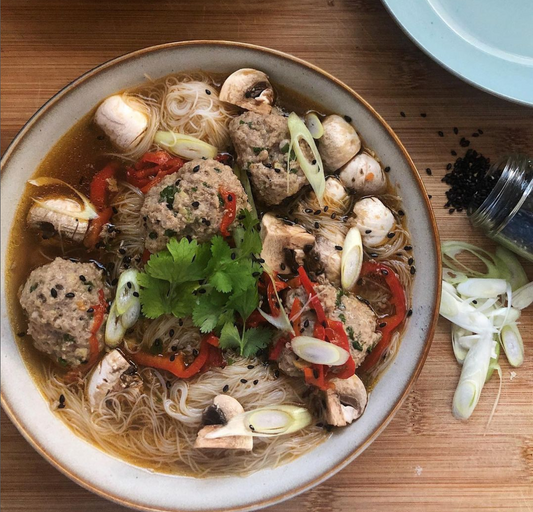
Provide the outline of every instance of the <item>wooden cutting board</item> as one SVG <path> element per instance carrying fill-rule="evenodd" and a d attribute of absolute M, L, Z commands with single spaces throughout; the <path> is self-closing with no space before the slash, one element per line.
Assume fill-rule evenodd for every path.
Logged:
<path fill-rule="evenodd" d="M 314 63 L 347 83 L 368 100 L 395 130 L 418 166 L 434 207 L 443 240 L 458 239 L 492 247 L 482 235 L 471 228 L 464 214 L 450 214 L 443 208 L 445 187 L 441 180 L 452 149 L 461 150 L 457 140 L 464 135 L 472 140 L 471 146 L 494 159 L 513 150 L 533 154 L 533 109 L 511 104 L 470 87 L 435 64 L 406 37 L 377 0 L 272 0 L 168 1 L 4 0 L 2 4 L 1 65 L 2 76 L 1 137 L 2 152 L 25 122 L 49 97 L 88 69 L 126 52 L 165 42 L 190 39 L 225 39 L 264 45 L 293 54 Z M 530 310 L 521 317 L 526 349 L 526 363 L 513 372 L 503 360 L 503 386 L 500 404 L 490 427 L 485 427 L 498 386 L 496 377 L 486 386 L 476 412 L 468 423 L 460 423 L 451 416 L 451 399 L 460 373 L 450 346 L 449 324 L 440 321 L 427 362 L 417 383 L 396 417 L 375 443 L 351 465 L 325 483 L 291 501 L 271 508 L 272 512 L 299 510 L 311 512 L 489 510 L 533 511 L 533 315 Z M 125 509 L 83 490 L 50 466 L 29 446 L 2 412 L 1 435 L 2 511 L 113 512 Z M 475 139 L 468 136 L 480 128 L 484 134 Z M 533 266 L 528 266 L 529 277 L 533 280 Z M 460 136 L 453 135 L 453 126 L 459 128 Z M 431 167 L 432 177 L 424 171 Z"/>

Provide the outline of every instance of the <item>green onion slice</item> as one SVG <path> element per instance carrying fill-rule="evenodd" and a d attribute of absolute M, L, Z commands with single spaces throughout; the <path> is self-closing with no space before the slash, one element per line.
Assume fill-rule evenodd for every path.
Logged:
<path fill-rule="evenodd" d="M 168 131 L 158 131 L 154 138 L 154 142 L 176 155 L 184 158 L 190 160 L 202 158 L 215 158 L 218 152 L 216 147 L 192 136 Z"/>
<path fill-rule="evenodd" d="M 292 112 L 289 116 L 288 121 L 288 126 L 291 137 L 288 162 L 288 174 L 290 169 L 290 152 L 293 151 L 301 168 L 315 193 L 320 205 L 322 206 L 325 189 L 325 177 L 323 163 L 312 135 L 304 123 L 296 113 Z M 308 144 L 313 156 L 313 161 L 309 161 L 305 156 L 301 148 L 300 143 L 303 139 Z"/>

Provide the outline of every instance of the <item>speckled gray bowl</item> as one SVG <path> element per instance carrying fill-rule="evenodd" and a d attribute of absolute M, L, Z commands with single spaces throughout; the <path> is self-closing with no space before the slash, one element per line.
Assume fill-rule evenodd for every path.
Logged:
<path fill-rule="evenodd" d="M 5 289 L 1 295 L 2 333 L 1 370 L 2 405 L 13 422 L 34 448 L 57 468 L 82 486 L 116 502 L 143 510 L 171 511 L 252 510 L 287 499 L 322 482 L 354 460 L 381 432 L 401 405 L 420 372 L 428 352 L 437 316 L 440 279 L 440 259 L 437 230 L 432 212 L 418 174 L 404 147 L 382 118 L 356 93 L 330 75 L 303 61 L 277 51 L 236 43 L 200 41 L 164 45 L 138 51 L 111 61 L 87 73 L 61 91 L 40 109 L 16 137 L 2 159 L 2 203 L 1 207 L 2 277 L 5 273 L 5 251 L 17 204 L 26 182 L 50 149 L 64 133 L 100 101 L 118 90 L 142 82 L 145 74 L 154 78 L 182 70 L 201 69 L 216 72 L 230 72 L 242 67 L 253 67 L 263 70 L 275 81 L 317 100 L 329 110 L 349 115 L 367 143 L 376 150 L 385 164 L 391 166 L 390 178 L 402 196 L 413 241 L 413 255 L 417 263 L 413 299 L 413 314 L 408 324 L 399 353 L 394 363 L 372 391 L 366 413 L 356 423 L 338 432 L 328 441 L 296 461 L 273 470 L 264 470 L 243 479 L 238 477 L 200 479 L 160 474 L 142 469 L 110 456 L 73 434 L 65 424 L 52 413 L 33 381 L 20 355 L 8 320 Z"/>

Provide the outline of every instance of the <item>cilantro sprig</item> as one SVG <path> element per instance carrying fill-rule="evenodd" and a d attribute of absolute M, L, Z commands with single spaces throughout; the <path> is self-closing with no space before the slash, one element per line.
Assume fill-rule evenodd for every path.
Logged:
<path fill-rule="evenodd" d="M 258 221 L 246 210 L 242 210 L 237 218 L 241 221 L 233 231 L 235 247 L 231 247 L 221 236 L 215 236 L 208 242 L 199 245 L 196 240 L 189 241 L 185 237 L 179 241 L 172 237 L 166 249 L 152 255 L 138 279 L 141 289 L 140 298 L 144 316 L 153 320 L 167 313 L 180 318 L 191 316 L 194 324 L 204 333 L 215 332 L 220 334 L 220 347 L 237 349 L 240 354 L 248 357 L 267 346 L 271 339 L 272 333 L 270 329 L 260 327 L 248 329 L 236 327 L 236 323 L 239 319 L 243 325 L 259 304 L 257 281 L 264 270 L 254 256 L 261 252 L 262 244 L 257 227 Z"/>

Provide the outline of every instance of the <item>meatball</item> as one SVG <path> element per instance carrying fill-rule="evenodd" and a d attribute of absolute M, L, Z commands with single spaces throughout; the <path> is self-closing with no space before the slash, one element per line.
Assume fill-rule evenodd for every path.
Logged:
<path fill-rule="evenodd" d="M 230 194 L 236 203 L 236 212 L 249 207 L 246 194 L 240 182 L 230 167 L 211 159 L 206 160 L 198 159 L 186 163 L 178 172 L 166 177 L 146 194 L 141 212 L 145 218 L 146 240 L 146 249 L 152 253 L 164 249 L 172 236 L 182 237 L 189 236 L 201 242 L 208 241 L 211 237 L 220 232 L 220 226 L 224 216 L 225 204 L 222 193 Z"/>
<path fill-rule="evenodd" d="M 339 289 L 329 284 L 315 285 L 315 289 L 323 306 L 326 317 L 333 320 L 340 320 L 343 324 L 351 344 L 350 351 L 357 367 L 361 364 L 366 356 L 368 350 L 373 348 L 380 339 L 382 334 L 376 332 L 377 322 L 377 317 L 369 306 L 350 294 L 345 294 Z M 300 324 L 302 328 L 300 334 L 313 337 L 314 326 L 316 318 L 315 313 L 307 309 L 301 315 Z M 302 304 L 306 304 L 308 297 L 302 288 L 294 290 L 288 290 L 285 303 L 288 315 L 297 296 Z M 286 368 L 288 363 L 294 359 L 290 353 L 290 349 L 285 348 L 279 360 L 284 359 L 279 368 Z"/>
<path fill-rule="evenodd" d="M 319 151 L 324 165 L 329 172 L 334 172 L 344 165 L 358 153 L 361 147 L 361 142 L 353 126 L 341 117 L 337 115 L 328 115 L 323 122 L 324 134 L 320 140 L 319 147 Z"/>
<path fill-rule="evenodd" d="M 387 187 L 387 182 L 385 174 L 377 160 L 365 153 L 361 153 L 349 161 L 346 165 L 341 168 L 339 176 L 344 185 L 355 192 L 360 196 L 371 195 L 378 195 L 384 193 Z"/>
<path fill-rule="evenodd" d="M 287 118 L 275 113 L 264 115 L 252 112 L 247 112 L 229 122 L 230 135 L 236 151 L 239 165 L 248 171 L 256 196 L 267 205 L 275 205 L 280 203 L 286 198 L 295 194 L 307 183 L 307 179 L 294 157 L 289 153 L 290 137 Z M 292 157 L 289 166 L 289 173 L 287 173 L 287 161 Z M 311 150 L 307 147 L 301 148 L 307 154 Z"/>
<path fill-rule="evenodd" d="M 105 285 L 103 273 L 95 264 L 74 262 L 57 257 L 54 261 L 32 271 L 21 291 L 20 302 L 28 317 L 28 333 L 33 339 L 33 343 L 37 349 L 49 355 L 54 360 L 64 366 L 73 367 L 90 360 L 90 340 L 94 322 L 94 313 L 92 309 L 100 303 L 100 290 L 104 290 L 104 298 L 108 299 L 109 293 Z M 105 320 L 95 334 L 99 345 L 99 350 L 103 350 Z"/>

